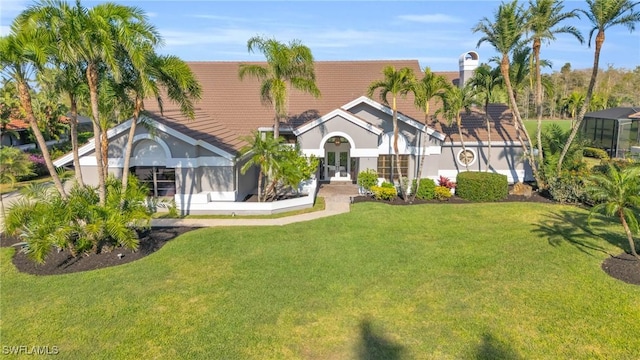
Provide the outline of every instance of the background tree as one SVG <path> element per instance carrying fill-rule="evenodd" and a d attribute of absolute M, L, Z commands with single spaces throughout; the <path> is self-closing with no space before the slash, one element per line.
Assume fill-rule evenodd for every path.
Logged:
<path fill-rule="evenodd" d="M 518 107 L 511 82 L 510 75 L 510 67 L 509 54 L 517 47 L 524 36 L 526 27 L 522 25 L 526 23 L 526 14 L 516 0 L 506 3 L 502 3 L 494 14 L 493 21 L 485 17 L 472 29 L 474 33 L 479 32 L 483 34 L 477 44 L 479 46 L 485 42 L 489 43 L 501 54 L 500 67 L 509 98 L 510 106 L 514 116 L 517 138 L 521 142 L 525 158 L 529 161 L 537 182 L 542 183 L 537 168 L 536 160 L 533 156 L 531 149 L 533 148 L 530 137 L 526 131 Z"/>
<path fill-rule="evenodd" d="M 541 165 L 543 161 L 543 152 L 541 146 L 542 120 L 543 106 L 543 95 L 540 53 L 543 41 L 550 42 L 556 39 L 554 35 L 564 33 L 572 35 L 583 44 L 584 40 L 580 32 L 574 26 L 559 26 L 564 21 L 578 16 L 576 10 L 568 12 L 563 12 L 564 6 L 561 0 L 529 0 L 528 19 L 528 28 L 531 33 L 535 79 L 535 107 L 537 123 L 536 134 L 536 138 L 538 146 L 539 162 Z"/>
<path fill-rule="evenodd" d="M 448 125 L 451 126 L 455 122 L 459 135 L 463 153 L 466 153 L 466 148 L 462 131 L 462 118 L 461 113 L 464 109 L 468 113 L 470 112 L 470 108 L 473 103 L 469 87 L 467 86 L 462 89 L 454 85 L 449 85 L 442 96 L 443 106 L 435 114 L 442 114 L 447 121 Z M 469 169 L 468 164 L 465 160 L 465 167 L 468 172 Z"/>
<path fill-rule="evenodd" d="M 33 174 L 34 163 L 30 161 L 27 155 L 16 147 L 0 147 L 0 184 L 10 184 L 11 187 L 20 177 L 31 175 Z M 0 190 L 0 202 L 2 217 L 6 217 L 2 193 Z"/>
<path fill-rule="evenodd" d="M 262 101 L 273 105 L 275 110 L 274 129 L 274 137 L 279 138 L 279 122 L 287 118 L 288 110 L 288 96 L 290 87 L 306 92 L 317 98 L 321 95 L 315 83 L 314 61 L 311 50 L 297 39 L 285 44 L 273 39 L 268 39 L 257 36 L 249 39 L 247 43 L 248 52 L 260 51 L 266 58 L 267 66 L 251 64 L 240 64 L 239 71 L 239 76 L 242 81 L 247 75 L 256 78 L 261 82 L 260 94 Z"/>
<path fill-rule="evenodd" d="M 415 82 L 411 85 L 411 91 L 414 95 L 414 104 L 416 107 L 424 112 L 424 122 L 425 126 L 429 124 L 430 108 L 430 101 L 435 98 L 436 101 L 442 97 L 448 85 L 447 79 L 443 76 L 434 74 L 429 67 L 425 67 L 423 77 Z M 423 173 L 426 157 L 424 150 L 420 158 L 420 167 L 419 174 L 420 174 L 416 180 L 417 183 L 416 188 L 420 188 L 421 173 Z M 427 139 L 426 132 L 422 134 L 423 138 L 422 142 L 426 147 Z M 414 192 L 414 200 L 416 194 Z"/>
<path fill-rule="evenodd" d="M 397 97 L 406 95 L 413 87 L 416 80 L 412 69 L 405 67 L 397 70 L 392 66 L 386 66 L 383 70 L 384 80 L 372 81 L 367 90 L 367 96 L 372 97 L 377 90 L 380 90 L 379 94 L 381 101 L 392 109 L 393 129 L 394 133 L 393 142 L 393 148 L 395 156 L 396 169 L 398 176 L 400 185 L 400 189 L 406 201 L 408 200 L 403 184 L 403 180 L 400 162 L 398 144 L 399 128 L 398 126 Z M 392 102 L 389 105 L 388 96 L 391 93 Z"/>
<path fill-rule="evenodd" d="M 556 171 L 560 172 L 564 158 L 581 125 L 582 121 L 591 101 L 598 73 L 600 53 L 605 39 L 605 31 L 610 28 L 617 25 L 622 25 L 628 28 L 631 32 L 635 30 L 636 23 L 640 22 L 640 13 L 633 8 L 640 3 L 627 0 L 586 0 L 588 6 L 588 10 L 578 9 L 591 23 L 592 27 L 589 33 L 588 45 L 590 46 L 593 35 L 597 30 L 595 40 L 594 59 L 590 81 L 586 93 L 584 102 L 578 114 L 576 124 L 572 130 L 567 142 L 564 147 L 559 159 Z"/>
<path fill-rule="evenodd" d="M 640 260 L 635 248 L 633 233 L 639 233 L 640 229 L 636 213 L 640 208 L 640 166 L 631 167 L 621 170 L 610 164 L 606 173 L 593 175 L 589 178 L 590 184 L 588 191 L 597 203 L 591 210 L 589 218 L 591 220 L 592 216 L 598 212 L 610 217 L 617 217 L 620 221 L 623 227 L 629 243 L 631 253 L 636 259 Z"/>
<path fill-rule="evenodd" d="M 494 91 L 502 81 L 499 69 L 492 69 L 488 64 L 481 64 L 475 71 L 473 77 L 469 80 L 468 85 L 470 88 L 473 96 L 478 98 L 479 102 L 483 105 L 484 111 L 484 117 L 486 122 L 488 134 L 488 145 L 486 171 L 488 172 L 491 166 L 491 122 L 493 122 L 489 113 L 488 108 L 489 104 L 492 100 L 494 95 Z"/>
<path fill-rule="evenodd" d="M 12 78 L 16 86 L 22 110 L 41 150 L 47 168 L 57 190 L 63 198 L 67 197 L 63 186 L 54 166 L 43 135 L 38 126 L 32 102 L 30 79 L 30 75 L 42 68 L 46 61 L 51 48 L 49 43 L 41 37 L 39 33 L 25 29 L 20 29 L 17 22 L 13 22 L 11 35 L 0 38 L 0 62 L 4 74 Z"/>

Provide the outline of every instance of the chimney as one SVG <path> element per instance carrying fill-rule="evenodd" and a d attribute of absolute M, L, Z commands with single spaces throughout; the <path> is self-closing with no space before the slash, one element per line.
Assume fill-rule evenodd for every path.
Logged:
<path fill-rule="evenodd" d="M 469 51 L 462 54 L 459 58 L 459 81 L 458 85 L 461 89 L 466 83 L 473 75 L 475 70 L 479 64 L 479 56 L 477 52 L 473 51 Z"/>

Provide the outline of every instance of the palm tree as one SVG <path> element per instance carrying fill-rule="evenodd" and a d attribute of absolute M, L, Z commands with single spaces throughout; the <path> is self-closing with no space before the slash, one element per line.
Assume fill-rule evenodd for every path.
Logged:
<path fill-rule="evenodd" d="M 631 32 L 635 30 L 636 23 L 640 22 L 640 12 L 633 9 L 640 2 L 633 2 L 629 0 L 586 0 L 588 6 L 588 10 L 579 9 L 591 22 L 592 27 L 589 33 L 588 45 L 591 46 L 592 35 L 597 31 L 595 42 L 594 59 L 591 77 L 585 97 L 585 100 L 577 116 L 576 125 L 572 130 L 568 140 L 564 147 L 559 159 L 557 166 L 557 171 L 559 172 L 571 142 L 574 140 L 591 100 L 595 85 L 598 73 L 600 52 L 605 39 L 605 31 L 613 26 L 620 25 L 626 26 Z"/>
<path fill-rule="evenodd" d="M 435 114 L 442 114 L 447 121 L 449 127 L 455 121 L 460 139 L 463 153 L 466 153 L 466 148 L 464 138 L 462 132 L 462 120 L 461 113 L 464 109 L 468 114 L 473 101 L 471 97 L 470 88 L 467 86 L 463 88 L 457 87 L 459 86 L 449 85 L 442 96 L 443 103 L 443 107 L 437 110 Z M 468 163 L 465 161 L 465 167 L 467 171 L 469 170 Z"/>
<path fill-rule="evenodd" d="M 314 60 L 310 49 L 298 40 L 294 40 L 285 45 L 277 40 L 257 36 L 249 39 L 247 43 L 248 52 L 259 51 L 267 58 L 267 66 L 251 64 L 241 64 L 239 68 L 239 76 L 242 81 L 247 75 L 256 78 L 261 82 L 260 94 L 263 102 L 273 104 L 275 112 L 274 125 L 274 137 L 279 138 L 279 122 L 286 118 L 288 113 L 288 96 L 290 87 L 306 92 L 317 98 L 320 97 L 320 91 L 317 87 L 315 81 Z"/>
<path fill-rule="evenodd" d="M 395 155 L 396 169 L 400 184 L 400 189 L 404 196 L 406 202 L 408 198 L 403 188 L 403 181 L 400 163 L 398 144 L 399 131 L 398 122 L 397 99 L 399 95 L 405 95 L 414 88 L 415 76 L 412 69 L 405 67 L 397 70 L 392 66 L 386 66 L 383 70 L 384 80 L 373 81 L 369 86 L 367 90 L 367 96 L 372 97 L 375 91 L 380 89 L 380 98 L 383 103 L 389 106 L 388 93 L 392 95 L 392 102 L 391 104 L 394 136 L 393 141 L 393 148 Z"/>
<path fill-rule="evenodd" d="M 523 148 L 525 158 L 527 158 L 533 171 L 536 181 L 541 182 L 537 169 L 536 162 L 530 149 L 533 148 L 530 138 L 525 129 L 514 95 L 510 77 L 510 68 L 509 55 L 513 50 L 517 48 L 522 39 L 525 34 L 526 27 L 522 25 L 526 23 L 526 14 L 516 0 L 507 3 L 502 3 L 494 14 L 493 22 L 489 19 L 485 17 L 472 29 L 474 33 L 480 31 L 483 35 L 477 43 L 477 47 L 486 42 L 490 43 L 501 55 L 500 66 L 501 73 L 507 90 L 512 111 L 514 115 L 516 132 L 518 139 L 521 143 Z"/>
<path fill-rule="evenodd" d="M 563 108 L 567 110 L 571 117 L 572 127 L 573 129 L 577 123 L 576 113 L 582 106 L 585 100 L 585 94 L 577 91 L 573 91 L 568 97 L 562 100 L 563 104 Z"/>
<path fill-rule="evenodd" d="M 0 64 L 4 68 L 3 72 L 13 79 L 17 88 L 21 106 L 43 156 L 47 168 L 57 190 L 63 198 L 67 197 L 63 186 L 54 166 L 43 135 L 38 126 L 32 102 L 29 74 L 42 68 L 51 49 L 46 40 L 41 37 L 39 33 L 22 29 L 14 22 L 11 33 L 7 36 L 0 38 Z"/>
<path fill-rule="evenodd" d="M 543 40 L 549 42 L 555 40 L 555 34 L 565 33 L 572 35 L 578 39 L 582 45 L 584 40 L 579 30 L 572 26 L 560 26 L 559 24 L 564 21 L 578 16 L 577 11 L 563 12 L 563 3 L 559 0 L 529 0 L 529 7 L 528 26 L 531 33 L 535 76 L 535 105 L 537 121 L 536 136 L 538 147 L 539 164 L 543 163 L 543 152 L 541 146 L 542 112 L 542 94 L 543 96 L 542 84 L 540 51 Z"/>
<path fill-rule="evenodd" d="M 429 123 L 430 107 L 430 101 L 434 98 L 441 98 L 448 85 L 446 78 L 444 76 L 433 73 L 429 67 L 425 67 L 423 77 L 412 84 L 412 91 L 414 95 L 414 105 L 419 109 L 424 110 L 424 120 L 425 126 Z M 423 152 L 420 158 L 420 168 L 418 177 L 416 180 L 416 188 L 419 188 L 420 184 L 421 175 L 423 172 L 426 154 Z M 426 139 L 423 139 L 423 143 L 426 144 Z M 426 131 L 422 135 L 426 137 Z M 414 192 L 414 199 L 416 194 Z"/>
<path fill-rule="evenodd" d="M 132 66 L 138 68 L 144 60 L 139 49 L 160 43 L 161 39 L 156 29 L 147 21 L 147 17 L 141 9 L 112 3 L 101 3 L 89 9 L 82 6 L 78 0 L 74 7 L 69 7 L 65 2 L 53 0 L 45 0 L 21 13 L 20 21 L 40 29 L 45 29 L 56 38 L 58 50 L 55 55 L 66 63 L 83 64 L 89 89 L 95 145 L 95 153 L 98 166 L 103 163 L 101 148 L 102 144 L 99 104 L 99 84 L 105 73 L 109 73 L 119 80 L 121 70 L 118 66 L 118 54 L 125 51 L 132 60 Z M 98 171 L 98 190 L 101 206 L 105 203 L 106 192 L 104 171 Z"/>
<path fill-rule="evenodd" d="M 607 216 L 612 217 L 618 217 L 625 231 L 629 244 L 631 252 L 636 259 L 640 259 L 636 251 L 632 233 L 636 233 L 640 232 L 640 227 L 635 213 L 640 207 L 640 167 L 636 166 L 627 168 L 623 170 L 618 170 L 615 166 L 610 164 L 607 173 L 603 174 L 593 175 L 589 178 L 591 184 L 587 189 L 597 203 L 591 210 L 589 219 L 596 213 L 602 213 Z"/>
<path fill-rule="evenodd" d="M 274 168 L 278 166 L 277 159 L 280 147 L 283 143 L 283 139 L 279 137 L 276 138 L 265 135 L 255 130 L 252 135 L 242 139 L 249 143 L 242 148 L 239 153 L 239 159 L 248 156 L 248 161 L 240 168 L 243 175 L 253 166 L 258 166 L 259 170 L 258 181 L 258 202 L 263 201 L 262 186 L 264 176 L 273 172 Z"/>
<path fill-rule="evenodd" d="M 0 184 L 9 184 L 13 185 L 20 177 L 33 174 L 33 169 L 34 163 L 29 160 L 26 154 L 17 148 L 13 147 L 0 147 Z M 4 219 L 5 215 L 4 203 L 1 192 L 0 193 L 0 204 L 2 216 Z"/>
<path fill-rule="evenodd" d="M 488 136 L 488 146 L 486 170 L 488 172 L 491 166 L 490 164 L 491 158 L 491 124 L 492 120 L 488 110 L 489 103 L 492 101 L 494 91 L 502 81 L 502 79 L 498 69 L 493 69 L 486 64 L 483 64 L 477 68 L 473 76 L 469 81 L 468 85 L 471 89 L 473 96 L 479 97 L 484 108 L 484 115 L 487 126 Z"/>
<path fill-rule="evenodd" d="M 195 76 L 187 64 L 176 56 L 160 56 L 150 49 L 146 56 L 147 60 L 141 72 L 130 67 L 130 71 L 125 74 L 123 85 L 127 88 L 134 106 L 132 120 L 124 156 L 124 163 L 122 179 L 122 192 L 126 193 L 128 182 L 129 169 L 134 137 L 137 124 L 144 109 L 144 99 L 152 97 L 157 100 L 162 113 L 163 103 L 162 99 L 161 88 L 164 88 L 168 98 L 179 105 L 181 112 L 190 119 L 195 119 L 194 106 L 194 100 L 201 99 L 202 88 Z"/>

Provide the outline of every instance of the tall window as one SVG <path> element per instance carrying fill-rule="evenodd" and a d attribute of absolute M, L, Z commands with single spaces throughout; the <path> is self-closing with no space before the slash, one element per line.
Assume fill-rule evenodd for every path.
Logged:
<path fill-rule="evenodd" d="M 378 177 L 383 178 L 389 180 L 397 180 L 398 176 L 396 167 L 395 162 L 395 155 L 379 155 L 377 163 L 378 173 Z M 404 177 L 408 176 L 408 171 L 409 155 L 399 155 L 400 164 L 400 168 Z"/>
<path fill-rule="evenodd" d="M 149 189 L 149 196 L 159 197 L 160 196 L 172 196 L 176 194 L 175 173 L 175 169 L 161 166 L 140 166 L 131 168 L 131 173 L 135 175 L 139 180 L 141 184 L 146 184 Z"/>

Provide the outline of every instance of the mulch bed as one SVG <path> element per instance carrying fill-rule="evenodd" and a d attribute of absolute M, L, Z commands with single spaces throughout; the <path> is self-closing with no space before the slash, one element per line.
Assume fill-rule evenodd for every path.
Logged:
<path fill-rule="evenodd" d="M 640 285 L 640 260 L 636 259 L 632 254 L 623 253 L 618 255 L 610 257 L 603 262 L 601 267 L 610 276 L 630 284 L 636 285 Z"/>
<path fill-rule="evenodd" d="M 155 252 L 172 239 L 193 229 L 192 227 L 168 227 L 164 228 L 154 228 L 140 232 L 139 237 L 140 242 L 138 251 L 134 252 L 130 250 L 122 248 L 116 248 L 109 252 L 104 252 L 97 254 L 80 255 L 75 258 L 71 256 L 68 251 L 52 251 L 46 258 L 44 264 L 37 264 L 26 256 L 26 254 L 17 250 L 13 258 L 13 262 L 17 269 L 22 272 L 37 275 L 54 275 L 71 273 L 92 270 L 119 265 L 135 261 Z M 5 247 L 11 246 L 20 240 L 0 234 L 0 246 Z"/>
<path fill-rule="evenodd" d="M 377 200 L 370 196 L 357 196 L 353 198 L 353 203 L 366 202 L 375 202 L 384 203 L 392 205 L 412 205 L 436 203 L 446 203 L 459 204 L 472 203 L 472 202 L 458 197 L 454 195 L 449 199 L 444 201 L 434 200 L 424 200 L 418 199 L 406 201 L 403 199 L 398 197 L 389 201 L 381 200 Z M 497 201 L 498 202 L 522 202 L 555 203 L 547 194 L 534 191 L 530 197 L 526 197 L 522 195 L 508 195 L 507 198 Z"/>

